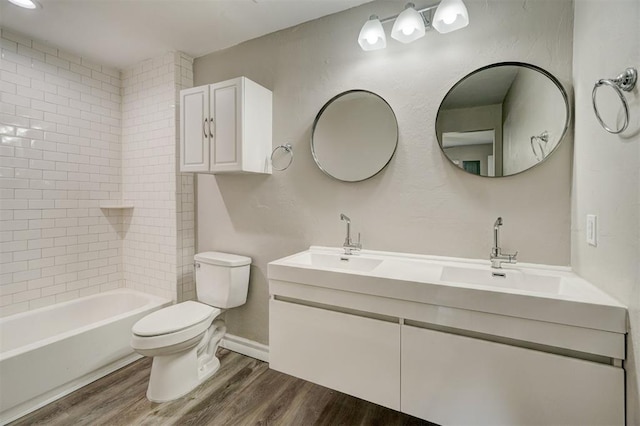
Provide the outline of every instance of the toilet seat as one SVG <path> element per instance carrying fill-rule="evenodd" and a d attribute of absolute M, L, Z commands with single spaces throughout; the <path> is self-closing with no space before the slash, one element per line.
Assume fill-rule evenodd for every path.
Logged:
<path fill-rule="evenodd" d="M 186 301 L 156 311 L 148 315 L 136 322 L 132 328 L 133 333 L 139 336 L 150 337 L 173 333 L 192 327 L 208 319 L 212 312 L 217 309 L 205 304 L 193 301 Z"/>
<path fill-rule="evenodd" d="M 134 349 L 141 350 L 149 350 L 168 347 L 181 344 L 197 337 L 206 331 L 211 324 L 214 318 L 220 314 L 221 310 L 205 304 L 193 301 L 187 301 L 158 310 L 136 322 L 132 328 L 131 344 Z"/>

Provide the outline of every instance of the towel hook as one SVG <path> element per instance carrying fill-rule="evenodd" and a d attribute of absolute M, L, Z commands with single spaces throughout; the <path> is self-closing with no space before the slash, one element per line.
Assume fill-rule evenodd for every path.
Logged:
<path fill-rule="evenodd" d="M 596 82 L 592 91 L 592 101 L 595 114 L 597 119 L 602 127 L 608 132 L 614 134 L 618 134 L 624 131 L 628 127 L 629 121 L 629 108 L 625 97 L 622 91 L 628 92 L 634 89 L 637 79 L 637 69 L 629 67 L 614 79 L 601 79 Z M 596 93 L 598 88 L 603 85 L 605 85 L 613 88 L 621 100 L 625 114 L 625 118 L 623 126 L 621 128 L 614 130 L 606 125 L 600 115 L 596 103 Z"/>

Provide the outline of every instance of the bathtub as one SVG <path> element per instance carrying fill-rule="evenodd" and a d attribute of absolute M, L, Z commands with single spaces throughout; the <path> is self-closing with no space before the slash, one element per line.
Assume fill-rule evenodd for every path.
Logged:
<path fill-rule="evenodd" d="M 152 311 L 171 304 L 170 300 L 127 289 L 118 289 L 6 317 L 0 319 L 0 424 L 8 423 L 140 358 L 130 347 L 131 328 L 135 322 Z"/>

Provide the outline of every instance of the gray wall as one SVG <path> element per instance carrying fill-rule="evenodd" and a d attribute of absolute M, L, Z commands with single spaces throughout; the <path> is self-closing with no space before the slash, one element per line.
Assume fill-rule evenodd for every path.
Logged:
<path fill-rule="evenodd" d="M 364 53 L 356 43 L 360 27 L 370 15 L 389 16 L 401 11 L 405 2 L 378 1 L 256 39 L 194 60 L 194 82 L 196 86 L 244 75 L 274 91 L 273 145 L 292 143 L 296 159 L 289 169 L 269 176 L 199 175 L 197 181 L 197 250 L 221 250 L 253 257 L 248 303 L 227 313 L 229 332 L 259 342 L 268 343 L 268 299 L 267 262 L 306 249 L 310 245 L 340 246 L 344 238 L 344 224 L 338 219 L 341 211 L 352 217 L 354 232 L 361 231 L 364 248 L 487 259 L 490 251 L 492 224 L 500 214 L 504 219 L 502 246 L 508 252 L 519 250 L 521 261 L 567 265 L 570 257 L 570 212 L 571 140 L 566 141 L 546 163 L 524 174 L 500 179 L 481 178 L 462 171 L 448 161 L 441 152 L 435 136 L 434 123 L 439 102 L 454 83 L 473 70 L 493 62 L 513 60 L 533 63 L 555 74 L 565 86 L 571 80 L 573 4 L 569 1 L 488 1 L 466 0 L 472 24 L 464 30 L 442 35 L 432 30 L 424 38 L 406 46 L 389 38 L 386 50 Z M 370 180 L 349 184 L 330 179 L 314 165 L 309 145 L 313 120 L 324 103 L 339 92 L 356 88 L 371 90 L 387 100 L 396 113 L 400 130 L 398 150 L 387 168 Z"/>
<path fill-rule="evenodd" d="M 561 93 L 553 83 L 545 76 L 537 72 L 523 69 L 516 77 L 503 102 L 503 162 L 504 174 L 514 174 L 533 166 L 539 162 L 531 149 L 530 137 L 540 135 L 546 131 L 550 140 L 545 146 L 545 155 L 551 152 L 560 139 L 566 123 L 566 104 Z"/>
<path fill-rule="evenodd" d="M 640 1 L 581 0 L 575 3 L 574 60 L 573 72 L 575 89 L 575 142 L 572 223 L 572 264 L 577 273 L 629 306 L 630 330 L 627 347 L 627 425 L 640 425 L 640 378 L 638 372 L 640 361 L 640 92 L 638 86 L 625 96 L 630 105 L 631 121 L 628 129 L 620 135 L 610 135 L 598 125 L 592 109 L 591 92 L 595 81 L 602 78 L 612 78 L 629 66 L 640 67 Z M 620 101 L 612 91 L 603 90 L 598 99 L 602 115 L 607 117 L 610 126 L 615 125 L 615 117 L 621 113 Z M 588 246 L 585 241 L 586 214 L 596 214 L 598 218 L 598 247 Z"/>

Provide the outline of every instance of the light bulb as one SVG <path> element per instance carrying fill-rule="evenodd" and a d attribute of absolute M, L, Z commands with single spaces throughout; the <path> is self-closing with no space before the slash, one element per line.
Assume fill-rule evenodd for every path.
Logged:
<path fill-rule="evenodd" d="M 362 49 L 366 51 L 382 49 L 386 47 L 386 37 L 382 25 L 377 16 L 372 15 L 369 19 L 363 26 L 359 34 L 358 42 Z"/>
<path fill-rule="evenodd" d="M 365 36 L 367 42 L 372 45 L 376 43 L 379 38 L 379 36 L 378 35 L 371 32 Z"/>
<path fill-rule="evenodd" d="M 467 10 L 462 0 L 443 0 L 437 8 L 433 18 L 433 26 L 439 33 L 447 33 L 466 27 L 469 23 L 469 18 Z"/>
<path fill-rule="evenodd" d="M 408 3 L 404 11 L 398 15 L 392 29 L 391 37 L 403 43 L 409 43 L 422 37 L 426 34 L 423 17 L 418 11 L 416 11 L 412 3 Z"/>
<path fill-rule="evenodd" d="M 443 16 L 442 19 L 443 22 L 448 25 L 453 23 L 455 21 L 456 17 L 456 15 L 452 13 L 448 13 Z"/>

